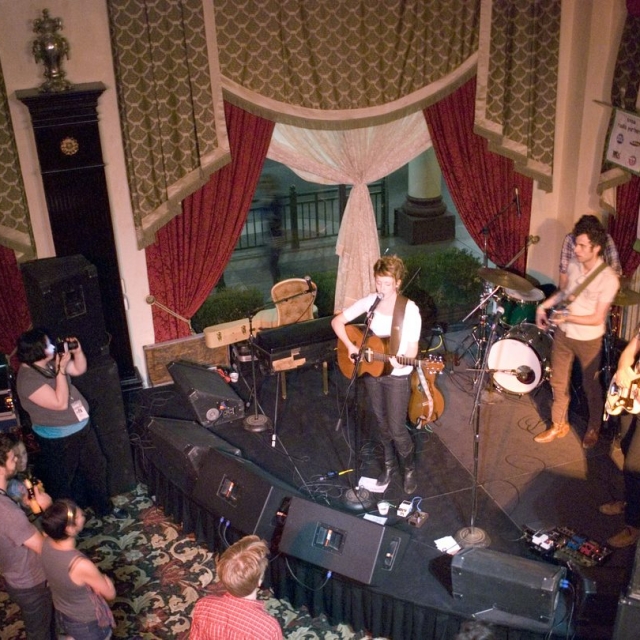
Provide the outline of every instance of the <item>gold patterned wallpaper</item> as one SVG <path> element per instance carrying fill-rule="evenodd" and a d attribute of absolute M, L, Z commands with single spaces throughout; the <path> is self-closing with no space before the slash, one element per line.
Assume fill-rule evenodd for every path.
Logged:
<path fill-rule="evenodd" d="M 475 131 L 489 139 L 491 149 L 514 160 L 517 171 L 538 180 L 540 187 L 549 191 L 552 187 L 553 157 L 560 33 L 561 0 L 513 0 L 509 2 L 498 0 L 482 0 Z"/>

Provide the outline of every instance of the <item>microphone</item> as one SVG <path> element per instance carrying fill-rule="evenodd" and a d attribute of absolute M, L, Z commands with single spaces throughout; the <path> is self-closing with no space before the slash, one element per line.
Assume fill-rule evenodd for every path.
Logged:
<path fill-rule="evenodd" d="M 515 188 L 515 200 L 517 212 L 517 217 L 521 219 L 521 212 L 519 194 L 519 190 L 517 186 Z"/>
<path fill-rule="evenodd" d="M 309 293 L 313 293 L 312 282 L 311 277 L 307 275 L 304 278 L 307 284 L 308 290 L 307 292 Z"/>
<path fill-rule="evenodd" d="M 374 311 L 384 296 L 378 292 L 375 300 L 371 306 L 368 313 L 372 315 Z"/>

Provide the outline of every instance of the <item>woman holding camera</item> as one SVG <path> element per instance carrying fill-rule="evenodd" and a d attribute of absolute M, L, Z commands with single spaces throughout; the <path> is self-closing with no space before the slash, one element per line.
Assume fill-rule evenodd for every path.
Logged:
<path fill-rule="evenodd" d="M 71 379 L 86 372 L 87 361 L 77 338 L 67 338 L 57 349 L 43 329 L 33 329 L 22 334 L 17 341 L 17 358 L 21 362 L 17 377 L 17 392 L 20 402 L 31 418 L 32 428 L 40 448 L 36 471 L 53 499 L 72 498 L 77 502 L 92 507 L 96 516 L 100 518 L 111 513 L 113 509 L 108 494 L 106 461 L 90 421 L 88 403 L 77 388 L 72 384 Z"/>

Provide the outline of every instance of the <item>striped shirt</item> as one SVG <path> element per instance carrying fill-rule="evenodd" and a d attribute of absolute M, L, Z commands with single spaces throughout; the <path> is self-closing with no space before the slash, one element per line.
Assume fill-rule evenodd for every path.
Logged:
<path fill-rule="evenodd" d="M 197 603 L 194 609 L 189 640 L 280 640 L 284 637 L 277 621 L 265 611 L 264 604 L 260 601 L 235 597 L 228 593 L 221 595 L 211 595 L 203 597 Z"/>

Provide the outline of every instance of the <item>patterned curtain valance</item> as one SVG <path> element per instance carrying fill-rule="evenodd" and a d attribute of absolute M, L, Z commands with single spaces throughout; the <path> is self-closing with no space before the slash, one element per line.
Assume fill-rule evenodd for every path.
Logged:
<path fill-rule="evenodd" d="M 632 112 L 636 112 L 638 107 L 638 95 L 640 88 L 640 16 L 637 10 L 633 13 L 629 12 L 626 18 L 615 67 L 611 91 L 611 105 Z M 615 167 L 604 159 L 606 155 L 606 144 L 603 152 L 603 166 L 597 190 L 602 193 L 606 190 L 628 182 L 632 178 L 630 174 L 619 167 Z M 603 201 L 603 206 L 608 209 L 613 208 Z"/>
<path fill-rule="evenodd" d="M 491 150 L 513 159 L 518 172 L 538 180 L 540 188 L 552 190 L 553 157 L 560 33 L 561 0 L 516 0 L 509 2 L 498 0 L 482 0 L 477 85 L 475 131 L 489 140 Z"/>
<path fill-rule="evenodd" d="M 455 89 L 474 73 L 478 43 L 479 0 L 312 0 L 215 0 L 216 23 L 225 98 L 243 108 L 275 121 L 308 128 L 345 129 L 380 124 L 422 109 Z"/>
<path fill-rule="evenodd" d="M 222 93 L 220 82 L 214 18 L 211 0 L 108 0 L 108 6 L 114 62 L 129 184 L 139 247 L 143 248 L 154 241 L 156 231 L 179 213 L 181 200 L 204 184 L 211 174 L 229 161 L 229 149 L 225 126 Z"/>
<path fill-rule="evenodd" d="M 35 258 L 35 245 L 31 229 L 27 203 L 13 130 L 3 73 L 0 63 L 0 244 L 17 252 L 19 260 L 27 260 Z"/>

